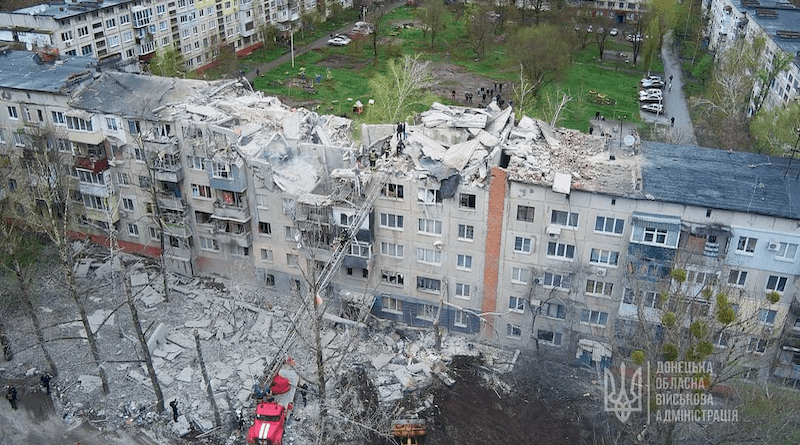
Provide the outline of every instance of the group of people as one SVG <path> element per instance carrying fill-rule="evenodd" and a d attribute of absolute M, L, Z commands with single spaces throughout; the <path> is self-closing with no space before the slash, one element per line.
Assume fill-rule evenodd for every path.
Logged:
<path fill-rule="evenodd" d="M 506 103 L 502 96 L 503 83 L 494 82 L 493 86 L 488 88 L 482 87 L 477 89 L 475 93 L 471 92 L 464 92 L 464 104 L 473 104 L 475 95 L 482 101 L 478 105 L 482 107 L 485 102 L 497 101 L 498 106 L 503 107 Z M 456 100 L 456 91 L 452 90 L 451 94 L 454 101 Z M 509 106 L 511 106 L 512 102 L 509 102 Z"/>
<path fill-rule="evenodd" d="M 19 401 L 18 390 L 12 385 L 6 385 L 6 397 L 10 404 L 13 410 L 18 410 L 18 399 Z M 45 390 L 48 397 L 51 395 L 51 387 L 50 383 L 52 378 L 49 374 L 45 373 L 40 376 L 40 383 L 41 387 Z"/>

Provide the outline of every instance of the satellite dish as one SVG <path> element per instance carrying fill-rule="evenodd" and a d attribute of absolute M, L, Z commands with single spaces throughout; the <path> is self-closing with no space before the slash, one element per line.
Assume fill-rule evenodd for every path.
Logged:
<path fill-rule="evenodd" d="M 624 144 L 629 147 L 633 146 L 635 142 L 635 137 L 631 135 L 627 135 L 623 140 Z"/>

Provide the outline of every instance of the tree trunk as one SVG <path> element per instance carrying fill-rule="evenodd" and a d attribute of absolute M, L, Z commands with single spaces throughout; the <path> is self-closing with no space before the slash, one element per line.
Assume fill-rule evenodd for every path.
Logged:
<path fill-rule="evenodd" d="M 11 361 L 13 358 L 13 353 L 10 346 L 10 342 L 7 336 L 4 320 L 0 319 L 0 347 L 2 347 L 3 359 L 6 361 Z"/>
<path fill-rule="evenodd" d="M 14 270 L 20 285 L 20 290 L 22 299 L 33 325 L 38 344 L 48 364 L 50 375 L 54 377 L 58 376 L 57 368 L 54 361 L 45 345 L 45 340 L 38 316 L 32 302 L 28 283 L 23 276 L 21 267 L 15 259 L 13 265 Z"/>
<path fill-rule="evenodd" d="M 130 309 L 132 320 L 143 354 L 146 367 L 157 401 L 157 411 L 162 413 L 165 409 L 163 394 L 152 362 L 152 357 L 148 347 L 146 338 L 142 330 L 130 283 L 126 268 L 123 264 L 122 269 L 122 277 L 128 305 Z"/>
<path fill-rule="evenodd" d="M 217 407 L 210 381 L 208 377 L 202 353 L 199 336 L 199 332 L 195 329 L 193 332 L 195 340 L 197 352 L 202 373 L 206 386 L 207 395 L 209 399 L 214 415 L 215 425 L 217 427 L 221 426 L 221 421 L 219 411 Z"/>
<path fill-rule="evenodd" d="M 106 374 L 102 364 L 101 358 L 97 347 L 95 335 L 92 331 L 88 318 L 85 307 L 81 301 L 75 280 L 73 269 L 73 263 L 67 250 L 70 247 L 66 245 L 60 246 L 62 250 L 61 254 L 62 262 L 66 269 L 68 290 L 71 297 L 78 309 L 82 324 L 86 333 L 91 353 L 97 370 L 102 382 L 103 393 L 107 395 L 110 391 Z"/>
<path fill-rule="evenodd" d="M 319 397 L 321 409 L 320 413 L 323 418 L 327 415 L 326 399 L 326 384 L 323 349 L 321 332 L 322 326 L 322 318 L 323 312 L 320 305 L 318 305 L 315 300 L 314 304 L 315 318 L 315 347 L 317 371 L 317 376 L 319 387 Z"/>

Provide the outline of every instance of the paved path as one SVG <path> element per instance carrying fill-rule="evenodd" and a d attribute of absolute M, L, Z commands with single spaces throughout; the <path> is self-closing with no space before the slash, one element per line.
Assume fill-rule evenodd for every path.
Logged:
<path fill-rule="evenodd" d="M 658 130 L 659 134 L 664 134 L 664 142 L 693 145 L 697 144 L 685 95 L 683 89 L 684 85 L 680 60 L 675 56 L 672 43 L 674 37 L 670 31 L 664 38 L 662 49 L 662 59 L 664 67 L 664 80 L 666 84 L 664 91 L 664 99 L 665 115 L 658 118 L 657 125 L 662 126 Z M 653 113 L 642 113 L 645 120 L 654 121 Z M 674 126 L 670 123 L 674 117 Z"/>

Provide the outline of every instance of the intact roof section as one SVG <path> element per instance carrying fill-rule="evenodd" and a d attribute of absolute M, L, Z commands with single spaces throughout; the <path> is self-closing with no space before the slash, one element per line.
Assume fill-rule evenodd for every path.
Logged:
<path fill-rule="evenodd" d="M 94 70 L 96 59 L 88 57 L 65 57 L 55 62 L 39 62 L 34 53 L 26 51 L 8 51 L 0 54 L 0 88 L 56 93 L 72 81 L 80 78 L 82 74 L 91 74 Z"/>
<path fill-rule="evenodd" d="M 742 0 L 734 0 L 734 5 L 736 5 L 740 11 L 746 11 L 748 20 L 754 20 L 781 49 L 789 54 L 796 55 L 800 52 L 800 39 L 794 38 L 785 38 L 777 35 L 777 31 L 789 31 L 800 32 L 800 10 L 787 1 L 764 0 L 743 2 Z M 757 10 L 771 10 L 777 14 L 773 17 L 762 17 L 757 14 Z M 794 61 L 796 65 L 800 66 L 800 58 L 796 57 Z"/>
<path fill-rule="evenodd" d="M 796 160 L 787 175 L 788 159 L 775 158 L 753 153 L 735 152 L 681 145 L 671 145 L 654 142 L 644 142 L 642 170 L 643 180 L 643 192 L 648 199 L 719 209 L 745 212 L 800 220 L 800 182 L 797 178 L 800 166 L 800 159 Z"/>
<path fill-rule="evenodd" d="M 52 17 L 56 20 L 72 17 L 103 9 L 112 9 L 117 5 L 128 3 L 134 3 L 130 0 L 106 0 L 99 2 L 96 0 L 80 0 L 61 3 L 44 3 L 37 5 L 16 10 L 12 13 L 21 14 L 48 16 Z"/>
<path fill-rule="evenodd" d="M 73 107 L 90 111 L 126 117 L 136 117 L 152 120 L 156 119 L 156 113 L 159 108 L 185 102 L 190 103 L 200 96 L 200 91 L 209 87 L 210 83 L 202 81 L 160 77 L 118 72 L 103 72 L 96 80 L 77 93 L 71 102 Z"/>

